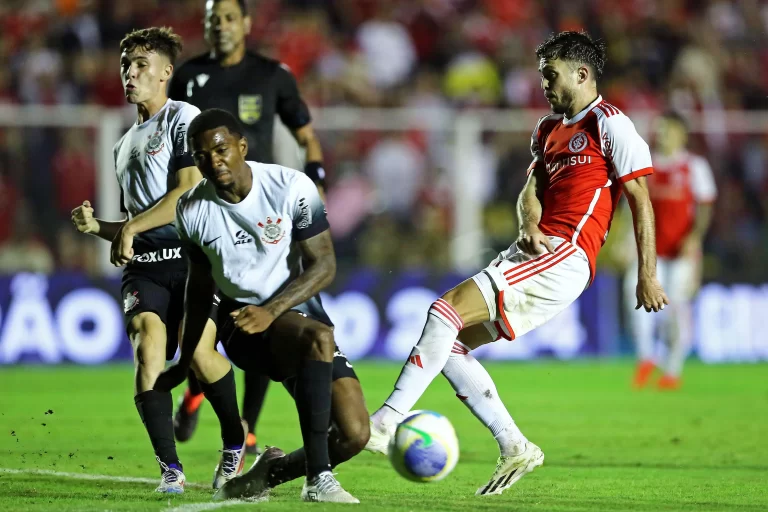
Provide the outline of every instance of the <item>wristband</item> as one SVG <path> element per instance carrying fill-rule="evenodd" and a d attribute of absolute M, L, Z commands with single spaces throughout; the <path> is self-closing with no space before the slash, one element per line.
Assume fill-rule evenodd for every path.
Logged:
<path fill-rule="evenodd" d="M 321 185 L 325 189 L 326 185 L 325 181 L 326 175 L 322 162 L 308 162 L 305 166 L 304 171 L 307 176 L 317 185 Z"/>

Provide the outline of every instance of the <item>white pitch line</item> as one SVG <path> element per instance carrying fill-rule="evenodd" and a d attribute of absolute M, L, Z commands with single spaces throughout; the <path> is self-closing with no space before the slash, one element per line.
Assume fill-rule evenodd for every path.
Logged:
<path fill-rule="evenodd" d="M 34 469 L 22 469 L 0 468 L 0 473 L 13 474 L 30 474 L 85 480 L 99 480 L 128 483 L 157 484 L 159 480 L 139 477 L 124 477 L 118 476 L 82 473 L 62 472 L 50 470 Z M 187 482 L 185 485 L 189 487 L 205 489 L 211 486 L 200 484 Z"/>
<path fill-rule="evenodd" d="M 267 497 L 249 500 L 230 500 L 218 502 L 189 504 L 173 508 L 164 509 L 164 512 L 200 512 L 232 506 L 243 505 L 252 505 L 254 504 L 268 501 Z"/>

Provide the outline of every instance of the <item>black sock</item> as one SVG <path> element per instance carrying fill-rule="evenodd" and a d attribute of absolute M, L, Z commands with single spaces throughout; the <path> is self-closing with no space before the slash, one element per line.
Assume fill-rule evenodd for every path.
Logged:
<path fill-rule="evenodd" d="M 203 393 L 200 383 L 195 374 L 191 369 L 188 375 L 188 389 L 191 395 L 198 395 Z"/>
<path fill-rule="evenodd" d="M 257 423 L 265 398 L 270 381 L 269 377 L 257 372 L 246 372 L 244 380 L 245 385 L 242 412 L 242 416 L 248 424 L 249 432 L 255 433 Z"/>
<path fill-rule="evenodd" d="M 214 383 L 208 384 L 200 382 L 200 386 L 215 412 L 220 422 L 222 439 L 225 447 L 231 448 L 237 446 L 242 446 L 245 442 L 243 428 L 240 420 L 237 402 L 235 381 L 233 368 L 230 368 L 229 372 L 223 377 Z"/>
<path fill-rule="evenodd" d="M 134 398 L 135 405 L 149 435 L 156 456 L 165 464 L 169 466 L 175 463 L 181 470 L 181 465 L 176 450 L 173 426 L 173 403 L 171 393 L 151 390 L 137 394 Z"/>
<path fill-rule="evenodd" d="M 306 470 L 307 478 L 312 478 L 325 471 L 330 471 L 330 463 L 328 449 L 328 428 L 330 423 L 331 405 L 332 363 L 312 360 L 306 360 L 299 370 L 296 379 L 295 397 L 296 405 L 299 417 L 304 449 L 306 453 Z"/>
<path fill-rule="evenodd" d="M 300 448 L 278 460 L 271 469 L 268 479 L 268 486 L 272 488 L 284 483 L 301 477 L 306 474 L 306 453 L 304 448 Z M 332 469 L 347 460 L 351 457 L 337 448 L 339 445 L 339 432 L 334 428 L 329 433 L 328 439 L 329 453 L 329 459 Z"/>

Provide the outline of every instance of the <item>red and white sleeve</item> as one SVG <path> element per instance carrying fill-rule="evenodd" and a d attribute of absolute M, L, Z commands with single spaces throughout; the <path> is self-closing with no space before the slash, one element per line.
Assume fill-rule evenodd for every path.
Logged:
<path fill-rule="evenodd" d="M 618 180 L 622 183 L 644 176 L 652 174 L 653 170 L 650 151 L 648 145 L 637 132 L 633 123 L 626 115 L 622 113 L 601 119 L 601 145 L 604 153 L 612 163 Z"/>

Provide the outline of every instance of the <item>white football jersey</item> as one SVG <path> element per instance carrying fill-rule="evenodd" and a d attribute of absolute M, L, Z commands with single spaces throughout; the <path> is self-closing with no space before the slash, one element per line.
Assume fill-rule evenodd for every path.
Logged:
<path fill-rule="evenodd" d="M 200 248 L 210 263 L 213 276 L 220 292 L 227 297 L 247 304 L 262 305 L 278 293 L 301 273 L 301 254 L 297 242 L 313 237 L 329 228 L 324 205 L 313 182 L 304 173 L 277 165 L 249 162 L 253 175 L 253 186 L 249 193 L 241 202 L 234 204 L 226 202 L 217 195 L 214 185 L 206 179 L 182 196 L 177 204 L 176 227 L 182 241 Z"/>
<path fill-rule="evenodd" d="M 201 112 L 198 108 L 190 104 L 169 99 L 160 111 L 142 124 L 134 124 L 123 136 L 114 147 L 115 168 L 121 189 L 122 209 L 131 218 L 151 208 L 176 185 L 175 173 L 180 169 L 195 165 L 188 149 L 186 134 L 189 123 Z M 140 234 L 136 237 L 150 244 L 162 247 L 171 242 L 178 244 L 178 236 L 172 224 Z"/>

